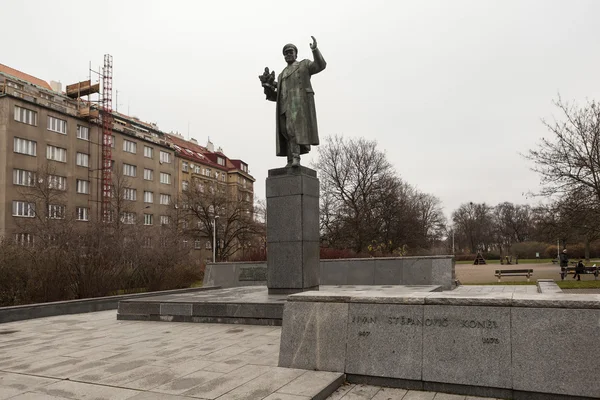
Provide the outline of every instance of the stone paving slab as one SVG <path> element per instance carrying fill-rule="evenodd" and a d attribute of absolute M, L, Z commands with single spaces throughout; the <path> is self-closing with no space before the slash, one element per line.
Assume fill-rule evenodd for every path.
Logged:
<path fill-rule="evenodd" d="M 63 316 L 7 323 L 0 326 L 4 333 L 0 338 L 0 399 L 92 399 L 96 400 L 107 399 L 222 399 L 313 399 L 328 387 L 327 395 L 337 388 L 344 378 L 344 374 L 283 368 L 277 366 L 281 328 L 266 326 L 207 324 L 165 324 L 156 322 L 120 321 L 115 319 L 116 311 Z"/>
<path fill-rule="evenodd" d="M 333 393 L 326 400 L 499 400 L 499 399 L 459 395 L 442 393 L 400 389 L 392 388 L 384 388 L 376 386 L 360 384 L 343 384 Z"/>
<path fill-rule="evenodd" d="M 0 400 L 76 400 L 83 399 L 172 400 L 197 399 L 212 400 L 243 399 L 290 400 L 324 399 L 322 389 L 329 387 L 331 392 L 343 381 L 343 374 L 321 371 L 309 371 L 277 367 L 281 327 L 211 324 L 168 324 L 153 322 L 115 320 L 116 312 L 112 310 L 92 313 L 69 315 L 6 323 L 0 325 L 0 330 L 7 333 L 0 335 Z M 350 400 L 355 399 L 378 400 L 431 398 L 435 400 L 476 400 L 468 397 L 444 397 L 432 392 L 420 392 L 363 385 L 344 384 L 328 398 Z"/>
<path fill-rule="evenodd" d="M 536 294 L 538 293 L 536 284 L 530 285 L 462 285 L 455 288 L 451 293 L 464 294 L 487 293 L 491 294 L 494 293 L 519 293 Z"/>

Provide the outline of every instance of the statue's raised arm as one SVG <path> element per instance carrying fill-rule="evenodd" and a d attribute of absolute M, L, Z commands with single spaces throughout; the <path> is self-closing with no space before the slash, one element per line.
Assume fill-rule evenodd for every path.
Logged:
<path fill-rule="evenodd" d="M 309 45 L 313 53 L 314 61 L 309 64 L 309 70 L 312 75 L 320 72 L 325 69 L 327 64 L 317 46 L 317 42 L 314 36 L 311 36 L 314 42 Z"/>

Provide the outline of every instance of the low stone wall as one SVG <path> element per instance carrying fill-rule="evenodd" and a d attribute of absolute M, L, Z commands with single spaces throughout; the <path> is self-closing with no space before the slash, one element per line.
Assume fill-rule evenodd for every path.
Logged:
<path fill-rule="evenodd" d="M 176 294 L 217 289 L 219 287 L 201 287 L 199 288 L 192 288 L 132 294 L 93 298 L 55 302 L 41 303 L 7 307 L 0 307 L 0 323 L 46 317 L 60 315 L 84 313 L 117 309 L 119 301 L 123 300 L 170 294 Z"/>
<path fill-rule="evenodd" d="M 219 286 L 223 288 L 246 286 L 266 286 L 267 278 L 267 266 L 266 262 L 222 262 L 218 263 L 208 263 L 206 267 L 203 282 L 203 286 Z"/>
<path fill-rule="evenodd" d="M 376 296 L 357 293 L 343 296 L 321 292 L 290 295 L 284 309 L 279 366 L 285 367 L 342 372 L 346 373 L 349 381 L 424 390 L 439 391 L 476 396 L 519 399 L 599 398 L 600 394 L 600 381 L 596 376 L 600 354 L 600 295 L 537 294 L 505 293 L 470 296 L 450 292 L 418 293 L 401 296 Z"/>
<path fill-rule="evenodd" d="M 454 287 L 455 277 L 455 264 L 453 256 L 427 256 L 423 257 L 366 258 L 358 259 L 334 259 L 320 260 L 320 285 L 440 285 L 445 290 L 450 290 Z M 244 262 L 228 262 L 226 263 L 208 263 L 205 272 L 204 285 L 215 285 L 223 287 L 266 285 L 266 263 Z"/>

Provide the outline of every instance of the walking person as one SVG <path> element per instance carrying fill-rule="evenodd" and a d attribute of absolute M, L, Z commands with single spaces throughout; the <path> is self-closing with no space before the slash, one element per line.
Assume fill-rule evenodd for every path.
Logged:
<path fill-rule="evenodd" d="M 561 276 L 563 280 L 567 275 L 568 273 L 567 268 L 569 264 L 569 259 L 567 253 L 567 249 L 564 249 L 562 253 L 560 254 L 559 259 L 561 270 Z"/>
<path fill-rule="evenodd" d="M 574 277 L 574 280 L 576 277 L 579 282 L 580 280 L 580 274 L 584 272 L 585 267 L 581 259 L 579 261 L 576 266 Z"/>

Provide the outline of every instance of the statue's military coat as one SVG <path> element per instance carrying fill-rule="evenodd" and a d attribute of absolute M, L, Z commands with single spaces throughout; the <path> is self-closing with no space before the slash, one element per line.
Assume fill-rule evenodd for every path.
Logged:
<path fill-rule="evenodd" d="M 280 120 L 280 114 L 284 111 L 288 120 L 287 125 L 293 127 L 297 142 L 300 146 L 301 154 L 307 153 L 310 149 L 310 145 L 318 145 L 319 143 L 314 94 L 311 84 L 310 76 L 325 69 L 326 63 L 318 49 L 313 51 L 314 61 L 306 59 L 287 66 L 279 75 L 277 84 L 276 131 L 276 150 L 277 156 L 287 156 L 287 140 L 281 131 Z"/>

